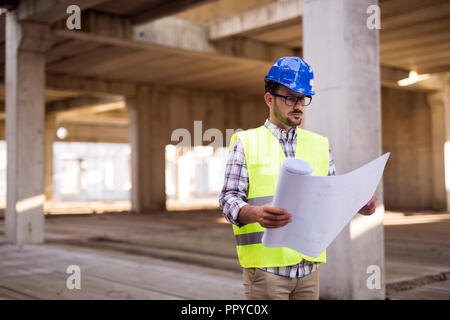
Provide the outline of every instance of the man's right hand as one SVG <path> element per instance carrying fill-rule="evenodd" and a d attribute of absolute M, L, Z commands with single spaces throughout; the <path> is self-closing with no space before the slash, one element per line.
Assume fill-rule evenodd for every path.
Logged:
<path fill-rule="evenodd" d="M 275 207 L 271 203 L 260 206 L 259 220 L 258 222 L 265 228 L 277 228 L 282 227 L 286 225 L 292 221 L 292 215 L 284 209 L 277 207 Z"/>
<path fill-rule="evenodd" d="M 239 214 L 238 219 L 239 223 L 244 224 L 252 223 L 257 222 L 265 228 L 277 228 L 282 227 L 286 225 L 292 221 L 292 215 L 284 209 L 272 206 L 272 204 L 270 203 L 261 206 L 247 205 L 242 208 Z"/>

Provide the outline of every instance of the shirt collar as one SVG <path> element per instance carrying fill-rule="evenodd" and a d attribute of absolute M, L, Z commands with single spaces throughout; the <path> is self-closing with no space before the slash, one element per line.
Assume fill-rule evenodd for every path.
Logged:
<path fill-rule="evenodd" d="M 264 125 L 271 131 L 273 135 L 279 139 L 286 140 L 292 140 L 296 138 L 297 134 L 297 127 L 287 130 L 288 129 L 283 129 L 274 124 L 268 119 L 267 118 L 264 124 Z"/>

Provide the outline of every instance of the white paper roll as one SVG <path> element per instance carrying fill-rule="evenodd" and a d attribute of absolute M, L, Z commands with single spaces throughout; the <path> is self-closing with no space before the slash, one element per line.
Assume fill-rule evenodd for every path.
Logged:
<path fill-rule="evenodd" d="M 343 175 L 331 176 L 311 176 L 312 170 L 311 166 L 308 162 L 297 159 L 286 159 L 280 169 L 276 190 L 273 200 L 273 206 L 285 209 L 293 215 L 292 222 L 283 227 L 265 230 L 262 240 L 263 245 L 270 248 L 279 247 L 288 247 L 307 256 L 316 258 L 326 249 L 344 227 L 353 217 L 370 199 L 374 193 L 382 177 L 385 166 L 390 154 L 387 153 L 359 168 Z"/>
<path fill-rule="evenodd" d="M 291 173 L 302 175 L 312 175 L 313 171 L 313 169 L 310 163 L 304 160 L 299 159 L 295 158 L 286 158 L 283 163 L 283 165 L 284 169 Z M 281 172 L 285 171 L 283 170 L 283 168 Z"/>

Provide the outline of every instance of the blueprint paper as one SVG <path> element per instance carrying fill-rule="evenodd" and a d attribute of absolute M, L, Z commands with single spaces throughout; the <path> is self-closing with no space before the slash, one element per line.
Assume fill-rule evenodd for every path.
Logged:
<path fill-rule="evenodd" d="M 276 191 L 272 202 L 273 206 L 283 208 L 293 215 L 292 222 L 281 228 L 266 229 L 262 239 L 263 245 L 270 248 L 279 247 L 288 247 L 309 257 L 316 258 L 323 252 L 355 215 L 373 196 L 380 181 L 390 153 L 387 153 L 361 167 L 346 174 L 334 176 L 312 176 L 306 174 L 304 160 L 294 159 L 286 159 L 280 169 Z M 298 160 L 296 172 L 295 160 Z"/>

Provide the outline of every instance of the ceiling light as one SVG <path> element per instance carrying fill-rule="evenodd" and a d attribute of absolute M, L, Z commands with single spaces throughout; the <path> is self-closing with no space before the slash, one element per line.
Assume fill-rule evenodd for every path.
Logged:
<path fill-rule="evenodd" d="M 430 78 L 430 74 L 424 74 L 420 75 L 415 71 L 410 71 L 409 74 L 408 78 L 407 78 L 397 81 L 397 84 L 400 86 L 408 86 L 423 80 L 429 79 Z"/>
<path fill-rule="evenodd" d="M 68 134 L 68 130 L 66 128 L 62 127 L 61 127 L 57 130 L 56 134 L 58 138 L 62 140 L 66 138 Z"/>

